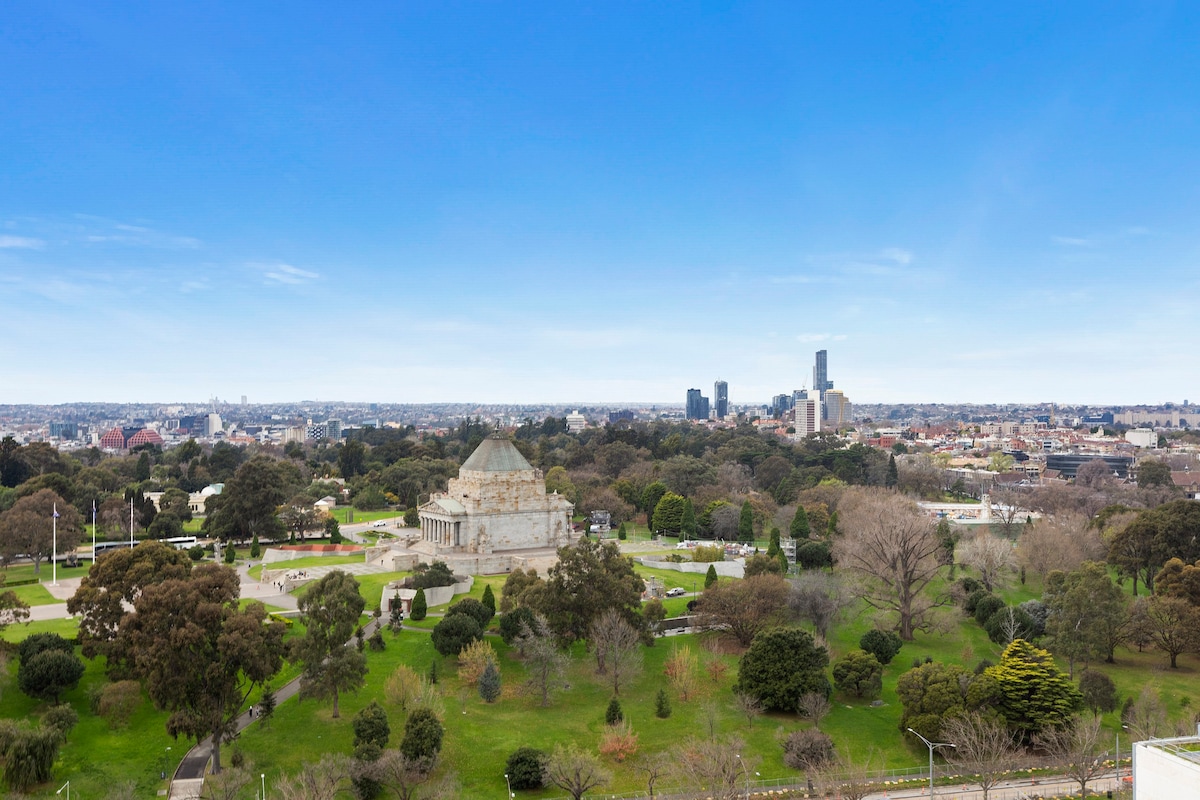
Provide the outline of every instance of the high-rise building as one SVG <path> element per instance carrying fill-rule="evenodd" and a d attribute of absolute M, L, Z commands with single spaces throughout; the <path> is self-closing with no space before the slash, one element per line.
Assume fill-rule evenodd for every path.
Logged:
<path fill-rule="evenodd" d="M 813 390 L 818 393 L 818 397 L 821 402 L 823 414 L 826 410 L 825 395 L 826 391 L 834 387 L 833 382 L 828 380 L 827 350 L 820 350 L 816 352 L 816 360 L 813 372 Z"/>
<path fill-rule="evenodd" d="M 810 435 L 817 433 L 821 430 L 822 405 L 819 399 L 813 397 L 797 401 L 794 410 L 794 428 L 795 432 L 793 438 L 798 441 L 803 439 Z"/>
<path fill-rule="evenodd" d="M 717 419 L 723 419 L 729 414 L 728 405 L 728 385 L 726 381 L 721 380 L 717 380 L 714 385 L 714 397 L 715 415 Z"/>
<path fill-rule="evenodd" d="M 709 399 L 701 395 L 701 390 L 697 389 L 690 389 L 687 391 L 686 414 L 686 418 L 690 420 L 707 420 L 709 416 Z"/>
<path fill-rule="evenodd" d="M 837 429 L 849 423 L 851 415 L 851 403 L 840 390 L 829 389 L 825 392 L 824 411 L 824 418 L 830 428 Z"/>
<path fill-rule="evenodd" d="M 793 408 L 793 395 L 781 394 L 773 397 L 772 402 L 772 416 L 776 418 L 782 418 L 785 413 Z"/>

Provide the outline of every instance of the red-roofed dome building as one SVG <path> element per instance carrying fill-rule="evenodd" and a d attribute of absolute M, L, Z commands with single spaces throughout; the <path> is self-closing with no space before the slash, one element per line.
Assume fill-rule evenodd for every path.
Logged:
<path fill-rule="evenodd" d="M 142 429 L 131 436 L 127 441 L 126 446 L 131 449 L 143 444 L 161 445 L 165 442 L 157 432 L 150 429 Z"/>
<path fill-rule="evenodd" d="M 100 446 L 105 449 L 110 449 L 117 450 L 124 449 L 126 445 L 124 433 L 120 427 L 116 427 L 107 432 L 101 439 Z"/>

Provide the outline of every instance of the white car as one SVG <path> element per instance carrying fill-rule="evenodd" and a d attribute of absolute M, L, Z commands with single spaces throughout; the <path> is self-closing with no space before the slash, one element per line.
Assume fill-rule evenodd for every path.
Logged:
<path fill-rule="evenodd" d="M 371 527 L 376 528 L 381 528 L 386 527 L 387 523 L 386 520 L 380 520 L 373 522 Z"/>
<path fill-rule="evenodd" d="M 667 591 L 666 594 L 667 597 L 677 597 L 682 596 L 686 594 L 686 590 L 681 587 L 676 587 Z"/>

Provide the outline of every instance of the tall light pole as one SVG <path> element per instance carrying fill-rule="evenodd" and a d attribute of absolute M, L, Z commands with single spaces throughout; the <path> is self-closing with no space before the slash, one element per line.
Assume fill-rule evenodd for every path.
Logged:
<path fill-rule="evenodd" d="M 93 542 L 92 561 L 92 565 L 94 565 L 96 560 L 96 520 L 97 508 L 95 499 L 93 499 L 92 516 L 92 538 Z"/>
<path fill-rule="evenodd" d="M 262 790 L 261 796 L 262 800 L 266 800 L 265 791 L 265 773 L 260 773 L 261 785 L 261 792 Z"/>
<path fill-rule="evenodd" d="M 509 774 L 505 772 L 504 776 L 506 780 L 506 785 L 507 787 L 509 800 L 513 800 L 515 796 L 511 789 L 511 783 Z"/>
<path fill-rule="evenodd" d="M 745 763 L 739 753 L 735 755 L 744 773 L 745 785 L 745 796 L 748 800 L 749 796 L 749 775 Z"/>
<path fill-rule="evenodd" d="M 926 744 L 929 749 L 929 794 L 932 799 L 934 795 L 934 784 L 933 757 L 934 749 L 938 747 L 951 747 L 956 748 L 955 743 L 950 743 L 932 742 L 909 726 L 908 732 L 912 733 L 922 740 Z"/>
<path fill-rule="evenodd" d="M 66 800 L 70 800 L 70 782 L 69 780 L 55 793 L 60 796 L 65 788 L 67 793 Z"/>

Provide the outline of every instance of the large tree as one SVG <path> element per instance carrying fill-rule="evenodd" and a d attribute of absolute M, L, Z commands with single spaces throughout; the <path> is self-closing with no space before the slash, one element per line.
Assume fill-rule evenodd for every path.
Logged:
<path fill-rule="evenodd" d="M 784 621 L 789 595 L 789 584 L 777 574 L 757 574 L 739 581 L 718 582 L 706 587 L 696 607 L 697 627 L 721 631 L 730 635 L 743 647 L 748 646 L 760 631 Z"/>
<path fill-rule="evenodd" d="M 797 709 L 801 697 L 811 692 L 828 697 L 832 689 L 824 671 L 830 661 L 825 647 L 815 645 L 811 634 L 797 628 L 777 628 L 759 633 L 740 660 L 738 681 L 735 690 L 754 696 L 761 702 L 764 709 L 791 713 Z"/>
<path fill-rule="evenodd" d="M 977 571 L 980 580 L 987 591 L 991 592 L 1006 586 L 1016 560 L 1012 542 L 994 535 L 986 529 L 976 533 L 958 544 L 956 552 L 958 562 Z"/>
<path fill-rule="evenodd" d="M 1016 639 L 1004 650 L 999 664 L 987 668 L 984 674 L 997 682 L 1000 696 L 997 706 L 1011 730 L 1023 737 L 1034 735 L 1050 727 L 1067 725 L 1082 705 L 1082 695 L 1068 677 L 1056 666 L 1050 653 L 1021 639 Z"/>
<path fill-rule="evenodd" d="M 611 775 L 601 764 L 598 757 L 589 752 L 581 750 L 573 743 L 566 746 L 558 744 L 546 760 L 544 768 L 544 781 L 565 791 L 575 800 L 580 800 L 589 790 L 605 784 L 611 779 Z"/>
<path fill-rule="evenodd" d="M 82 519 L 77 510 L 51 489 L 41 489 L 34 493 L 20 498 L 6 511 L 0 515 L 0 553 L 6 562 L 10 562 L 18 555 L 24 555 L 33 561 L 35 574 L 40 572 L 41 563 L 52 555 L 55 545 L 54 514 L 57 507 L 57 552 L 61 554 L 73 551 L 79 542 L 82 532 Z"/>
<path fill-rule="evenodd" d="M 171 712 L 166 723 L 168 734 L 192 736 L 199 741 L 211 736 L 214 772 L 221 772 L 220 745 L 232 735 L 236 718 L 240 715 L 251 692 L 275 675 L 283 665 L 283 623 L 269 622 L 263 605 L 255 601 L 239 609 L 239 580 L 234 570 L 214 564 L 197 566 L 187 578 L 167 580 L 144 587 L 134 606 L 134 612 L 122 620 L 118 637 L 156 707 Z"/>
<path fill-rule="evenodd" d="M 364 656 L 352 647 L 346 647 L 358 624 L 365 605 L 357 580 L 341 570 L 333 570 L 309 586 L 298 603 L 306 629 L 304 635 L 293 644 L 293 654 L 302 666 L 301 687 L 304 694 L 317 697 L 333 697 L 333 717 L 339 717 L 339 696 L 341 692 L 354 690 L 362 685 L 367 671 Z"/>
<path fill-rule="evenodd" d="M 131 549 L 121 549 L 109 552 L 95 563 L 67 604 L 68 613 L 79 616 L 79 640 L 84 656 L 90 658 L 105 655 L 110 672 L 117 671 L 126 658 L 117 635 L 121 620 L 134 605 L 146 587 L 163 581 L 186 579 L 194 565 L 186 553 L 155 541 L 146 541 Z"/>
<path fill-rule="evenodd" d="M 576 545 L 559 548 L 557 563 L 550 568 L 546 582 L 528 605 L 544 615 L 553 631 L 565 642 L 586 638 L 592 622 L 607 609 L 616 609 L 625 620 L 644 636 L 646 628 L 640 612 L 644 581 L 634 570 L 632 560 L 622 554 L 616 543 L 584 539 Z"/>
<path fill-rule="evenodd" d="M 846 490 L 839 504 L 839 527 L 844 533 L 834 542 L 834 556 L 840 566 L 858 575 L 861 580 L 860 589 L 863 599 L 870 607 L 897 614 L 896 630 L 904 641 L 911 641 L 915 631 L 928 629 L 932 623 L 930 613 L 934 607 L 948 603 L 948 598 L 931 596 L 928 585 L 938 576 L 942 544 L 933 523 L 911 502 L 894 493 L 853 488 Z"/>
<path fill-rule="evenodd" d="M 597 674 L 603 676 L 611 687 L 614 696 L 618 696 L 621 685 L 640 670 L 642 662 L 641 642 L 639 632 L 624 619 L 617 610 L 609 608 L 593 622 L 589 632 L 589 644 L 596 658 Z"/>
<path fill-rule="evenodd" d="M 1054 571 L 1047 576 L 1043 599 L 1048 610 L 1045 632 L 1053 638 L 1055 650 L 1068 659 L 1069 668 L 1072 676 L 1075 662 L 1101 658 L 1112 664 L 1116 646 L 1122 641 L 1128 620 L 1127 600 L 1123 591 L 1113 583 L 1104 565 L 1094 562 L 1085 562 L 1079 569 L 1069 573 Z"/>
<path fill-rule="evenodd" d="M 943 723 L 942 730 L 947 740 L 956 744 L 949 757 L 962 773 L 974 776 L 974 781 L 982 788 L 983 800 L 988 800 L 990 792 L 1005 776 L 1017 766 L 1020 751 L 1017 742 L 1002 722 L 978 712 L 971 712 L 964 715 L 952 717 Z"/>
<path fill-rule="evenodd" d="M 275 514 L 277 509 L 289 495 L 290 474 L 282 463 L 265 456 L 256 456 L 239 467 L 234 475 L 226 482 L 221 494 L 209 499 L 208 515 L 204 523 L 205 531 L 225 541 L 241 540 L 248 541 L 256 535 L 261 539 L 275 539 L 283 527 Z"/>

